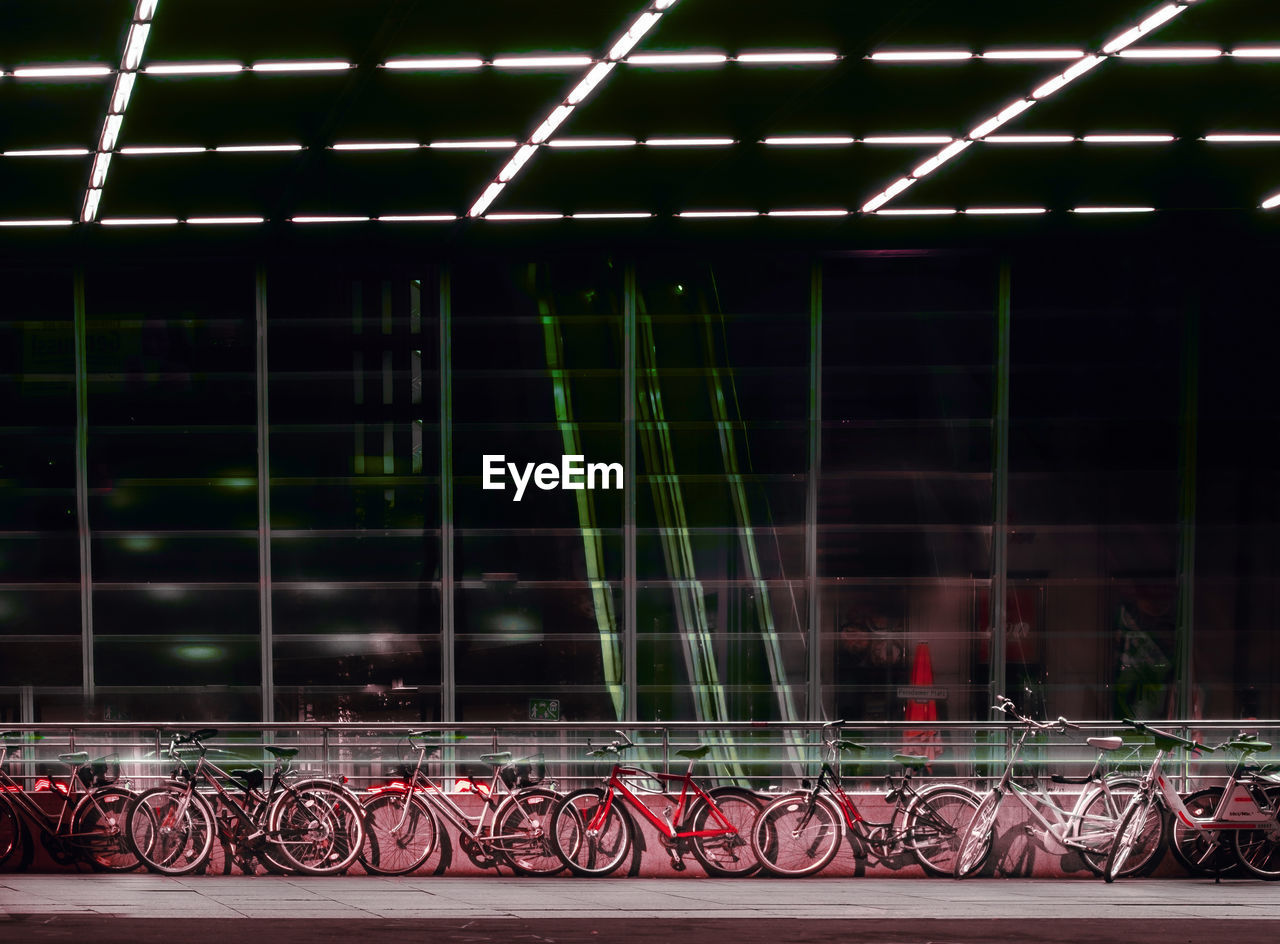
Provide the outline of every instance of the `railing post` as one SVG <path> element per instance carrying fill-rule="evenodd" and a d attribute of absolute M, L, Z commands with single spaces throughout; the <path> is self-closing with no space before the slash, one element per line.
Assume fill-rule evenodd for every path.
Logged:
<path fill-rule="evenodd" d="M 322 730 L 322 774 L 327 778 L 330 774 L 329 749 L 329 737 L 330 729 L 327 727 Z"/>
<path fill-rule="evenodd" d="M 665 727 L 661 728 L 662 741 L 663 763 L 663 772 L 668 775 L 670 774 L 669 735 L 669 729 Z M 662 789 L 663 793 L 668 793 L 668 781 L 664 780 L 662 783 Z"/>

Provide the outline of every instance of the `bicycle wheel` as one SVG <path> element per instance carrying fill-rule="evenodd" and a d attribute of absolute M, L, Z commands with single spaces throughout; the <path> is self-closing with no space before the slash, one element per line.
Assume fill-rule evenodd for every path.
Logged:
<path fill-rule="evenodd" d="M 753 826 L 763 804 L 751 791 L 733 786 L 721 786 L 708 791 L 709 796 L 724 818 L 735 831 L 718 835 L 691 837 L 692 851 L 708 875 L 715 877 L 744 877 L 759 871 L 760 863 L 752 849 L 750 838 Z M 716 830 L 725 828 L 714 815 L 710 803 L 703 801 L 694 806 L 689 820 L 695 832 Z"/>
<path fill-rule="evenodd" d="M 138 868 L 141 862 L 126 838 L 127 815 L 136 794 L 122 788 L 106 787 L 93 792 L 80 801 L 73 813 L 70 831 L 78 837 L 73 840 L 95 870 L 110 872 L 127 872 Z"/>
<path fill-rule="evenodd" d="M 497 809 L 493 823 L 491 845 L 505 855 L 510 866 L 519 874 L 538 876 L 556 875 L 564 870 L 565 865 L 556 853 L 551 835 L 551 822 L 559 797 L 554 791 L 540 788 L 528 788 L 509 795 Z"/>
<path fill-rule="evenodd" d="M 4 865 L 23 846 L 23 827 L 10 803 L 6 800 L 0 800 L 0 866 Z"/>
<path fill-rule="evenodd" d="M 962 835 L 955 858 L 954 875 L 957 879 L 971 876 L 981 869 L 991 852 L 994 842 L 995 823 L 1002 796 L 998 790 L 992 790 L 983 797 Z"/>
<path fill-rule="evenodd" d="M 1107 792 L 1097 787 L 1085 801 L 1070 838 L 1084 846 L 1077 850 L 1084 865 L 1096 875 L 1104 876 L 1109 855 L 1123 818 L 1139 788 L 1137 780 L 1108 781 Z M 1148 804 L 1145 822 L 1140 828 L 1134 845 L 1128 852 L 1118 877 L 1146 874 L 1156 867 L 1164 855 L 1166 826 L 1164 811 L 1158 802 Z"/>
<path fill-rule="evenodd" d="M 209 856 L 216 832 L 212 813 L 206 801 L 192 789 L 161 786 L 144 792 L 135 799 L 128 813 L 126 837 L 134 852 L 150 871 L 175 876 L 189 874 L 204 865 Z"/>
<path fill-rule="evenodd" d="M 1170 822 L 1170 848 L 1177 860 L 1192 874 L 1221 875 L 1235 870 L 1239 864 L 1231 842 L 1218 830 L 1203 830 L 1185 824 L 1179 816 L 1173 816 Z M 1210 818 L 1217 807 L 1223 792 L 1222 787 L 1212 787 L 1191 794 L 1182 800 L 1190 816 L 1196 818 Z"/>
<path fill-rule="evenodd" d="M 1266 828 L 1235 831 L 1234 838 L 1236 855 L 1242 865 L 1255 876 L 1267 880 L 1280 880 L 1280 817 Z M 1265 791 L 1268 804 L 1273 810 L 1280 809 L 1280 788 L 1272 787 Z"/>
<path fill-rule="evenodd" d="M 1154 798 L 1147 794 L 1139 794 L 1134 797 L 1121 820 L 1112 843 L 1104 869 L 1104 879 L 1108 884 L 1124 874 L 1130 855 L 1141 843 L 1144 831 L 1148 826 L 1148 816 L 1155 804 Z"/>
<path fill-rule="evenodd" d="M 941 876 L 954 875 L 958 848 L 964 830 L 978 809 L 980 801 L 976 795 L 962 787 L 941 786 L 926 791 L 905 811 L 903 823 L 903 845 L 910 850 L 927 873 Z"/>
<path fill-rule="evenodd" d="M 414 871 L 426 861 L 435 849 L 438 832 L 438 822 L 433 812 L 419 796 L 411 796 L 407 790 L 385 789 L 364 800 L 365 836 L 359 859 L 367 872 L 383 875 L 403 875 Z"/>
<path fill-rule="evenodd" d="M 619 798 L 612 796 L 606 807 L 604 790 L 589 788 L 571 793 L 560 802 L 552 816 L 552 838 L 557 856 L 575 875 L 592 877 L 609 875 L 617 869 L 630 853 L 632 846 L 632 825 L 629 816 L 621 809 Z"/>
<path fill-rule="evenodd" d="M 310 875 L 330 875 L 342 873 L 353 864 L 361 851 L 364 837 L 363 815 L 359 804 L 344 787 L 320 781 L 307 781 L 293 785 L 273 802 L 267 813 L 267 832 L 274 846 L 271 856 L 287 863 L 298 872 Z"/>
<path fill-rule="evenodd" d="M 752 850 L 762 867 L 772 874 L 785 877 L 799 877 L 818 873 L 834 859 L 839 847 L 843 831 L 842 815 L 827 799 L 805 792 L 779 797 L 761 811 L 751 829 Z"/>

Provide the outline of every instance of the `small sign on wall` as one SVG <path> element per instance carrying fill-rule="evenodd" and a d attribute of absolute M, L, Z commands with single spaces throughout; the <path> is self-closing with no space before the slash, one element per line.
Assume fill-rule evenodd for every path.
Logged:
<path fill-rule="evenodd" d="M 561 707 L 559 699 L 533 698 L 529 702 L 529 720 L 538 721 L 561 721 Z"/>
<path fill-rule="evenodd" d="M 948 689 L 944 687 L 924 686 L 899 686 L 896 691 L 899 700 L 924 701 L 932 700 L 937 701 L 946 700 L 948 695 Z"/>

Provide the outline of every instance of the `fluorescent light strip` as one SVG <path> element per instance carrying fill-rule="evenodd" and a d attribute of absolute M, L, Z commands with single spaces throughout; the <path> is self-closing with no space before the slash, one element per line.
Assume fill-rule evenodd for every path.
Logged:
<path fill-rule="evenodd" d="M 636 146 L 638 141 L 631 139 L 620 139 L 563 138 L 548 142 L 548 146 L 559 148 L 612 148 Z"/>
<path fill-rule="evenodd" d="M 1026 99 L 1021 99 L 1008 106 L 996 115 L 988 119 L 970 132 L 968 137 L 974 140 L 978 140 L 984 137 L 992 131 L 1016 117 L 1033 105 L 1033 101 Z"/>
<path fill-rule="evenodd" d="M 26 67 L 15 69 L 12 74 L 14 78 L 33 78 L 37 79 L 58 78 L 86 78 L 112 75 L 116 70 L 106 66 L 93 66 L 73 67 L 60 66 L 56 67 Z"/>
<path fill-rule="evenodd" d="M 82 211 L 82 222 L 91 222 L 95 217 L 100 204 L 102 192 L 101 188 L 90 188 L 87 192 Z"/>
<path fill-rule="evenodd" d="M 62 149 L 21 150 L 0 152 L 5 157 L 52 157 L 87 156 L 94 152 L 84 148 L 68 148 Z"/>
<path fill-rule="evenodd" d="M 982 53 L 980 58 L 995 60 L 1026 61 L 1073 60 L 1084 57 L 1085 51 L 1076 49 L 1012 49 L 1008 50 L 988 50 Z"/>
<path fill-rule="evenodd" d="M 265 222 L 264 217 L 245 216 L 241 217 L 195 217 L 187 218 L 185 222 L 191 225 L 223 225 L 246 224 L 260 224 Z"/>
<path fill-rule="evenodd" d="M 205 152 L 208 148 L 197 146 L 159 146 L 155 147 L 122 147 L 117 152 L 124 155 L 151 155 L 197 153 Z"/>
<path fill-rule="evenodd" d="M 841 217 L 849 215 L 850 211 L 846 209 L 796 209 L 767 211 L 764 215 L 772 217 Z"/>
<path fill-rule="evenodd" d="M 1135 206 L 1131 207 L 1115 206 L 1083 206 L 1074 208 L 1070 211 L 1079 214 L 1115 214 L 1146 213 L 1155 212 L 1155 207 L 1139 207 Z"/>
<path fill-rule="evenodd" d="M 974 58 L 974 54 L 970 51 L 960 50 L 912 50 L 908 51 L 887 51 L 873 53 L 867 57 L 874 61 L 899 62 L 922 62 L 968 60 Z"/>
<path fill-rule="evenodd" d="M 1192 0 L 1179 0 L 1163 7 L 1145 19 L 1137 26 L 1121 34 L 1103 46 L 1102 52 L 1106 54 L 1114 54 L 1126 48 L 1139 39 L 1163 25 L 1184 11 Z"/>
<path fill-rule="evenodd" d="M 1176 140 L 1175 136 L 1164 134 L 1094 134 L 1092 135 L 1085 135 L 1079 140 L 1089 144 L 1149 144 L 1168 143 Z"/>
<path fill-rule="evenodd" d="M 908 208 L 906 209 L 883 209 L 875 211 L 875 215 L 900 216 L 935 216 L 954 215 L 959 212 L 953 208 Z"/>
<path fill-rule="evenodd" d="M 614 219 L 631 219 L 652 218 L 655 214 L 648 212 L 590 212 L 588 213 L 576 213 L 570 215 L 574 219 L 591 220 Z"/>
<path fill-rule="evenodd" d="M 594 62 L 589 56 L 580 64 L 593 66 L 561 103 L 554 108 L 530 136 L 525 144 L 490 183 L 468 210 L 468 216 L 474 218 L 483 215 L 508 182 L 512 180 L 537 146 L 547 141 L 558 127 L 567 119 L 574 109 L 611 71 L 615 63 L 629 55 L 641 38 L 655 26 L 676 0 L 652 0 L 651 6 L 634 20 L 623 35 L 613 44 L 604 62 Z M 522 64 L 528 65 L 530 58 L 521 58 Z M 494 65 L 499 65 L 499 60 L 494 60 Z"/>
<path fill-rule="evenodd" d="M 121 67 L 121 72 L 133 72 L 138 68 L 151 27 L 150 23 L 134 22 L 130 28 L 127 39 Z"/>
<path fill-rule="evenodd" d="M 1220 133 L 1205 135 L 1202 140 L 1211 143 L 1280 143 L 1280 134 L 1250 133 Z"/>
<path fill-rule="evenodd" d="M 1080 60 L 1064 72 L 1033 90 L 1030 97 L 1038 101 L 1048 97 L 1059 91 L 1068 84 L 1099 65 L 1105 60 L 1105 56 L 1090 55 Z"/>
<path fill-rule="evenodd" d="M 1048 213 L 1047 209 L 1040 207 L 974 207 L 961 211 L 969 215 L 1038 215 Z"/>
<path fill-rule="evenodd" d="M 872 213 L 889 201 L 907 189 L 915 183 L 915 179 L 911 177 L 903 177 L 896 181 L 879 194 L 862 206 L 862 213 Z"/>
<path fill-rule="evenodd" d="M 211 62 L 207 63 L 166 63 L 149 65 L 141 71 L 149 75 L 200 75 L 233 74 L 245 71 L 245 66 L 237 62 Z"/>
<path fill-rule="evenodd" d="M 768 137 L 763 139 L 762 143 L 766 145 L 783 146 L 837 146 L 854 144 L 855 138 L 846 136 L 796 136 L 792 137 Z"/>
<path fill-rule="evenodd" d="M 176 218 L 105 218 L 100 221 L 101 225 L 108 226 L 139 226 L 162 225 L 177 225 L 180 221 Z"/>
<path fill-rule="evenodd" d="M 273 61 L 255 62 L 250 69 L 255 72 L 279 73 L 300 72 L 324 72 L 345 71 L 354 67 L 350 62 L 336 60 L 300 60 L 296 61 Z"/>
<path fill-rule="evenodd" d="M 504 221 L 516 222 L 563 219 L 565 215 L 554 213 L 502 213 L 498 214 L 490 214 L 484 217 L 485 220 L 492 221 Z"/>
<path fill-rule="evenodd" d="M 901 135 L 899 136 L 873 136 L 861 138 L 862 143 L 874 145 L 914 145 L 951 144 L 955 138 L 943 135 Z"/>
<path fill-rule="evenodd" d="M 290 218 L 290 222 L 302 224 L 325 223 L 366 222 L 370 220 L 370 217 L 364 216 L 296 216 Z"/>
<path fill-rule="evenodd" d="M 251 153 L 264 152 L 283 152 L 302 151 L 304 147 L 298 144 L 273 144 L 271 145 L 241 145 L 219 146 L 212 149 L 218 152 Z"/>
<path fill-rule="evenodd" d="M 735 218 L 754 217 L 762 215 L 757 211 L 750 211 L 725 210 L 721 211 L 685 211 L 675 214 L 679 217 L 690 218 Z"/>
<path fill-rule="evenodd" d="M 723 54 L 699 53 L 652 53 L 648 54 L 633 54 L 624 61 L 631 65 L 647 66 L 680 65 L 697 65 L 722 64 L 728 61 L 728 57 Z"/>
<path fill-rule="evenodd" d="M 136 81 L 136 72 L 123 72 L 117 78 L 110 107 L 110 113 L 121 114 L 126 110 L 129 101 Z"/>
<path fill-rule="evenodd" d="M 418 149 L 422 146 L 417 142 L 339 142 L 330 146 L 336 151 L 373 151 Z"/>
<path fill-rule="evenodd" d="M 1269 47 L 1242 47 L 1233 49 L 1230 53 L 1231 56 L 1241 58 L 1280 59 L 1280 46 L 1273 46 Z"/>
<path fill-rule="evenodd" d="M 484 59 L 456 57 L 452 58 L 427 58 L 392 60 L 383 63 L 384 68 L 396 70 L 432 70 L 473 69 L 480 68 L 486 65 Z"/>
<path fill-rule="evenodd" d="M 590 56 L 580 55 L 565 55 L 563 56 L 538 56 L 498 57 L 492 60 L 492 66 L 499 68 L 578 68 L 592 64 L 593 60 Z"/>
<path fill-rule="evenodd" d="M 689 138 L 650 138 L 642 142 L 645 146 L 664 147 L 712 147 L 731 146 L 737 142 L 732 138 L 699 138 L 691 137 Z"/>
<path fill-rule="evenodd" d="M 1122 58 L 1153 60 L 1178 60 L 1215 58 L 1225 55 L 1221 49 L 1208 47 L 1143 47 L 1123 50 L 1118 54 Z"/>
<path fill-rule="evenodd" d="M 104 186 L 113 152 L 105 151 L 96 153 L 92 166 L 89 185 L 91 189 L 100 189 Z"/>
<path fill-rule="evenodd" d="M 824 63 L 837 61 L 840 57 L 837 53 L 822 51 L 779 51 L 777 52 L 760 52 L 740 53 L 734 58 L 736 62 L 746 64 Z"/>
<path fill-rule="evenodd" d="M 73 225 L 74 220 L 52 219 L 35 219 L 31 220 L 0 220 L 0 227 L 11 227 L 15 228 L 28 227 L 57 227 Z"/>
<path fill-rule="evenodd" d="M 140 0 L 135 12 L 135 18 L 140 21 L 150 21 L 153 17 L 159 0 Z"/>
<path fill-rule="evenodd" d="M 972 140 L 957 140 L 936 155 L 915 168 L 910 176 L 917 179 L 927 176 L 951 159 L 973 144 Z"/>
<path fill-rule="evenodd" d="M 1261 208 L 1266 209 L 1273 209 L 1280 205 L 1280 193 L 1278 193 L 1268 198 L 1261 204 Z"/>
<path fill-rule="evenodd" d="M 516 147 L 519 142 L 511 140 L 492 139 L 494 140 L 445 141 L 432 142 L 427 146 L 431 148 L 452 149 L 511 149 Z"/>
<path fill-rule="evenodd" d="M 442 214 L 433 214 L 429 215 L 387 215 L 375 217 L 376 221 L 383 222 L 439 222 L 452 221 L 457 219 L 456 215 Z"/>
<path fill-rule="evenodd" d="M 993 135 L 983 137 L 983 143 L 1010 144 L 1057 144 L 1072 143 L 1077 139 L 1071 135 Z"/>

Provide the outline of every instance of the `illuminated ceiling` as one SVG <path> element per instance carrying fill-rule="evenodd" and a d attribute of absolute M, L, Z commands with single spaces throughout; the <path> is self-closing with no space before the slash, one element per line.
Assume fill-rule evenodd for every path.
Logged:
<path fill-rule="evenodd" d="M 0 47 L 0 224 L 8 227 L 329 225 L 458 226 L 567 219 L 633 221 L 766 217 L 777 228 L 872 217 L 1008 217 L 1007 226 L 1035 226 L 1035 219 L 1056 214 L 1261 213 L 1280 205 L 1280 6 L 1273 0 L 1083 0 L 1068 2 L 911 0 L 879 5 L 837 0 L 602 0 L 531 3 L 496 0 L 447 5 L 431 0 L 277 0 L 269 4 L 220 0 L 28 0 L 4 4 Z"/>

